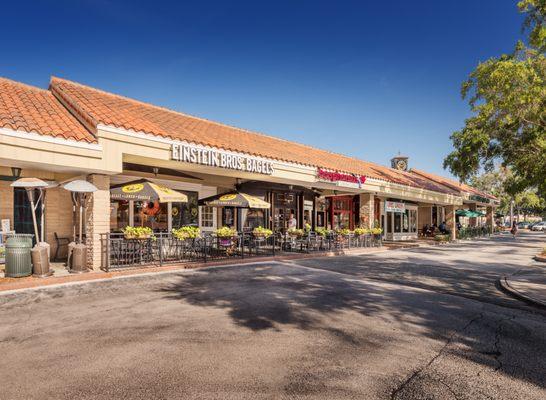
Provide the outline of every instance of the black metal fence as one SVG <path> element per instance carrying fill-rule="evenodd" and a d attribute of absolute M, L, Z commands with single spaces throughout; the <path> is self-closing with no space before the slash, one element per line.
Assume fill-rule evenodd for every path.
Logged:
<path fill-rule="evenodd" d="M 159 233 L 150 238 L 142 239 L 126 239 L 122 233 L 109 233 L 101 235 L 101 268 L 106 271 L 113 269 L 151 265 L 160 266 L 166 264 L 215 261 L 225 259 L 242 259 L 250 257 L 271 256 L 289 253 L 304 253 L 336 251 L 355 248 L 377 247 L 382 245 L 380 235 L 346 235 L 330 234 L 324 237 L 311 232 L 300 237 L 277 233 L 267 237 L 256 236 L 251 233 L 242 233 L 230 238 L 223 238 L 211 235 L 193 239 L 180 240 L 169 233 Z"/>

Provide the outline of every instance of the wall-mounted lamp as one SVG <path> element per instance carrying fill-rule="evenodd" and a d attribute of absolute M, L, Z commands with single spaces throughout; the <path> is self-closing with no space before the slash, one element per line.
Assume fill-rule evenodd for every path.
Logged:
<path fill-rule="evenodd" d="M 14 179 L 15 180 L 19 179 L 21 175 L 22 169 L 17 167 L 11 167 L 11 170 L 12 176 Z"/>

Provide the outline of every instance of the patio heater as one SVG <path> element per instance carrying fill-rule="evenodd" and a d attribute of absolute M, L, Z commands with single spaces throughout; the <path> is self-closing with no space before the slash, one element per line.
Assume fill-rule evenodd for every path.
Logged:
<path fill-rule="evenodd" d="M 44 225 L 45 201 L 45 189 L 56 186 L 54 183 L 48 183 L 38 178 L 20 178 L 11 184 L 12 187 L 25 189 L 31 206 L 31 212 L 36 240 L 36 245 L 32 248 L 31 253 L 33 268 L 33 275 L 40 277 L 46 277 L 52 275 L 53 271 L 50 270 L 49 261 L 49 244 L 45 242 Z M 41 207 L 42 212 L 41 219 L 41 228 L 39 233 L 36 214 L 37 207 Z M 38 196 L 36 199 L 36 189 L 38 192 Z"/>
<path fill-rule="evenodd" d="M 87 263 L 87 247 L 83 242 L 83 222 L 86 215 L 90 194 L 98 190 L 96 186 L 85 180 L 74 180 L 62 185 L 63 188 L 71 192 L 73 207 L 73 241 L 68 246 L 68 258 L 67 265 L 70 273 L 81 273 L 88 272 Z M 76 211 L 79 207 L 79 212 L 78 235 L 76 239 Z"/>

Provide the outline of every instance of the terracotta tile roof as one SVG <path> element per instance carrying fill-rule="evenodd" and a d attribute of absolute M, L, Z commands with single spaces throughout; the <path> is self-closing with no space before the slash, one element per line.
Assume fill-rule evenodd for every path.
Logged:
<path fill-rule="evenodd" d="M 457 191 L 480 196 L 495 200 L 498 198 L 490 194 L 481 191 L 473 187 L 463 183 L 454 180 L 430 173 L 419 170 L 413 169 L 412 168 L 411 172 L 418 175 L 426 178 Z"/>
<path fill-rule="evenodd" d="M 97 143 L 96 138 L 64 107 L 58 101 L 51 92 L 4 78 L 0 78 L 0 127 L 16 131 L 21 131 L 78 141 L 84 141 L 90 143 Z"/>
<path fill-rule="evenodd" d="M 430 180 L 408 173 L 297 143 L 199 118 L 104 91 L 60 78 L 52 77 L 49 90 L 71 108 L 74 113 L 93 125 L 103 124 L 132 131 L 142 132 L 166 138 L 185 141 L 268 158 L 339 171 L 406 185 L 445 193 L 456 194 L 453 190 Z"/>

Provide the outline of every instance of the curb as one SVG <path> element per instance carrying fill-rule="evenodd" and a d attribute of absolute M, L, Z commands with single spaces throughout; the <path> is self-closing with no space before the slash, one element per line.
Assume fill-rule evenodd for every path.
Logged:
<path fill-rule="evenodd" d="M 506 293 L 512 296 L 529 304 L 537 307 L 542 309 L 546 309 L 546 302 L 536 299 L 521 292 L 511 286 L 508 281 L 507 276 L 502 276 L 498 281 L 500 288 Z"/>

